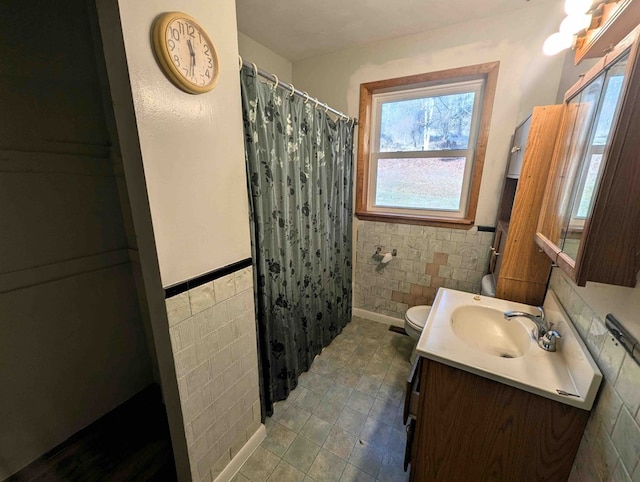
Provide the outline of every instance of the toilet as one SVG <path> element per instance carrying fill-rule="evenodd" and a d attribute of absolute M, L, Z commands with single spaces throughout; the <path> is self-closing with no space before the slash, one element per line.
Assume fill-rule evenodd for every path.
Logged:
<path fill-rule="evenodd" d="M 495 297 L 496 293 L 495 289 L 496 289 L 494 274 L 490 273 L 482 277 L 481 282 L 481 295 L 492 297 Z"/>
<path fill-rule="evenodd" d="M 417 305 L 409 308 L 405 314 L 405 320 L 404 327 L 406 332 L 409 336 L 417 341 L 420 337 L 431 308 L 431 306 L 425 305 Z"/>
<path fill-rule="evenodd" d="M 406 311 L 405 316 L 404 328 L 406 333 L 415 340 L 418 341 L 423 330 L 431 308 L 429 305 L 418 305 L 410 308 Z M 483 276 L 481 283 L 481 295 L 492 297 L 495 297 L 495 279 L 492 273 Z"/>
<path fill-rule="evenodd" d="M 409 308 L 405 314 L 405 320 L 404 327 L 405 331 L 415 342 L 410 358 L 410 363 L 414 364 L 416 357 L 416 352 L 417 342 L 419 339 L 423 330 L 431 308 L 429 305 L 419 305 Z"/>

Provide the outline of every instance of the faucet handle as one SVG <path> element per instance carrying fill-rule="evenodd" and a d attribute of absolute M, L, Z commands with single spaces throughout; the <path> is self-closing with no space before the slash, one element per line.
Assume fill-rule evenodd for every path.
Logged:
<path fill-rule="evenodd" d="M 558 339 L 563 337 L 555 330 L 548 330 L 538 341 L 538 345 L 545 350 L 552 352 L 556 351 L 557 338 Z"/>

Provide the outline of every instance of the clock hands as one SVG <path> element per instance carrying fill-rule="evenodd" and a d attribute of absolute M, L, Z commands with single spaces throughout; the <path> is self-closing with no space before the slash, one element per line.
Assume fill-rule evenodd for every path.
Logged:
<path fill-rule="evenodd" d="M 192 77 L 195 76 L 195 70 L 196 58 L 194 50 L 191 41 L 191 39 L 187 39 L 187 45 L 189 49 L 190 55 L 190 74 Z"/>

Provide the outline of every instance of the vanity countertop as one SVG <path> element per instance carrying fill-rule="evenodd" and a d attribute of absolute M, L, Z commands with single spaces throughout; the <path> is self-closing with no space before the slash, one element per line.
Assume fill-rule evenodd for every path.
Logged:
<path fill-rule="evenodd" d="M 566 404 L 586 410 L 591 409 L 601 381 L 602 375 L 576 330 L 552 291 L 548 291 L 544 304 L 547 319 L 553 322 L 553 327 L 562 337 L 558 342 L 558 350 L 552 353 L 541 349 L 533 338 L 521 355 L 513 358 L 504 358 L 475 347 L 459 338 L 454 331 L 451 320 L 455 310 L 460 307 L 486 307 L 503 312 L 512 310 L 538 314 L 536 307 L 508 301 L 440 287 L 416 349 L 417 354 L 435 361 Z M 531 320 L 523 317 L 512 318 L 508 323 L 521 323 L 529 334 L 535 326 Z M 486 337 L 496 336 L 487 332 Z M 474 308 L 464 308 L 471 312 Z"/>

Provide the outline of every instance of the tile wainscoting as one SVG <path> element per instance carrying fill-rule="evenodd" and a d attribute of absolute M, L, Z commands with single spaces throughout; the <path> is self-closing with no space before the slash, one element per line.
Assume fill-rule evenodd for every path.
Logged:
<path fill-rule="evenodd" d="M 252 268 L 248 267 L 208 282 L 167 299 L 166 304 L 187 442 L 193 481 L 211 481 L 220 475 L 242 449 L 261 427 Z"/>
<path fill-rule="evenodd" d="M 578 452 L 570 478 L 570 482 L 598 482 L 603 481 L 640 482 L 640 367 L 606 330 L 604 321 L 589 307 L 589 301 L 582 298 L 576 291 L 576 286 L 557 268 L 553 268 L 549 288 L 555 292 L 602 372 L 604 379 Z"/>
<path fill-rule="evenodd" d="M 440 286 L 472 292 L 479 292 L 481 279 L 488 269 L 489 250 L 494 236 L 494 232 L 479 232 L 476 227 L 465 230 L 368 221 L 358 221 L 356 250 L 354 294 L 354 308 L 368 311 L 396 318 L 402 318 L 408 307 L 423 304 L 431 304 L 437 290 Z M 397 255 L 380 270 L 376 270 L 379 263 L 372 258 L 377 246 L 383 246 L 381 253 L 397 251 Z"/>

